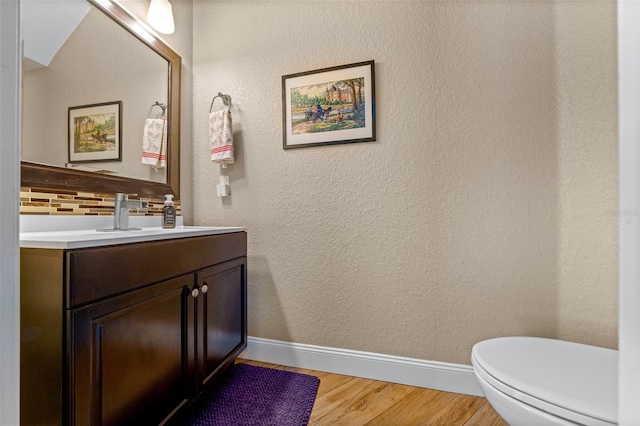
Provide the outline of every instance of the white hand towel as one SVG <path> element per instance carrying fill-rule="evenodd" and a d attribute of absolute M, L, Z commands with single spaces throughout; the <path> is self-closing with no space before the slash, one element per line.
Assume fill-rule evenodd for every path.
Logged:
<path fill-rule="evenodd" d="M 233 139 L 231 114 L 229 110 L 222 110 L 209 113 L 210 148 L 211 162 L 221 163 L 223 167 L 234 162 L 234 156 Z"/>
<path fill-rule="evenodd" d="M 166 167 L 167 126 L 166 126 L 166 118 L 146 118 L 143 136 L 143 141 L 142 164 L 146 164 L 158 168 L 162 168 Z"/>

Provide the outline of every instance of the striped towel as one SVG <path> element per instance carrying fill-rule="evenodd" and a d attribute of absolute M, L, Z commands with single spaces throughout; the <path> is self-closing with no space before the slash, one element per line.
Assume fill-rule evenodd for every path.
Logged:
<path fill-rule="evenodd" d="M 234 156 L 233 139 L 231 114 L 228 109 L 209 113 L 210 150 L 211 158 L 211 162 L 221 163 L 223 167 L 234 162 Z"/>
<path fill-rule="evenodd" d="M 143 134 L 142 164 L 149 165 L 157 169 L 166 167 L 167 126 L 166 126 L 166 118 L 146 118 Z"/>

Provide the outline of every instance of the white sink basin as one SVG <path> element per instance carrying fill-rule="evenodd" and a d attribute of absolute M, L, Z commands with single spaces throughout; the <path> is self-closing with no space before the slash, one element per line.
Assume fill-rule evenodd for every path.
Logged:
<path fill-rule="evenodd" d="M 104 232 L 95 229 L 35 232 L 20 232 L 20 247 L 27 248 L 70 249 L 130 243 L 177 238 L 209 235 L 245 231 L 243 227 L 209 227 L 187 226 L 177 226 L 176 228 L 166 229 L 159 227 L 147 227 L 139 230 Z"/>

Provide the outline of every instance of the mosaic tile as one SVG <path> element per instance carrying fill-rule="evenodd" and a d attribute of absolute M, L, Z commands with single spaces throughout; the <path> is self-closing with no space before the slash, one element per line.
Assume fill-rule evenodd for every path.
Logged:
<path fill-rule="evenodd" d="M 91 193 L 79 191 L 56 190 L 55 189 L 20 187 L 20 214 L 65 215 L 89 215 L 112 216 L 115 199 L 112 194 Z M 134 200 L 143 200 L 149 202 L 149 208 L 131 211 L 131 215 L 148 216 L 162 216 L 162 209 L 164 205 L 164 198 L 154 199 L 133 194 L 128 197 Z M 176 200 L 175 205 L 177 215 L 181 215 L 181 207 L 180 202 Z"/>

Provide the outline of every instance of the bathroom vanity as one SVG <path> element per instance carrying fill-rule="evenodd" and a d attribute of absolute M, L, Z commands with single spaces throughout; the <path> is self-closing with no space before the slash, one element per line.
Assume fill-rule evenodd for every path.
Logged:
<path fill-rule="evenodd" d="M 72 425 L 153 425 L 171 423 L 185 414 L 188 407 L 234 360 L 247 345 L 247 235 L 241 228 L 200 228 L 194 228 L 195 232 L 131 232 L 132 238 L 97 235 L 89 244 L 86 238 L 35 238 L 36 242 L 23 241 L 21 252 L 21 415 L 23 424 Z"/>

